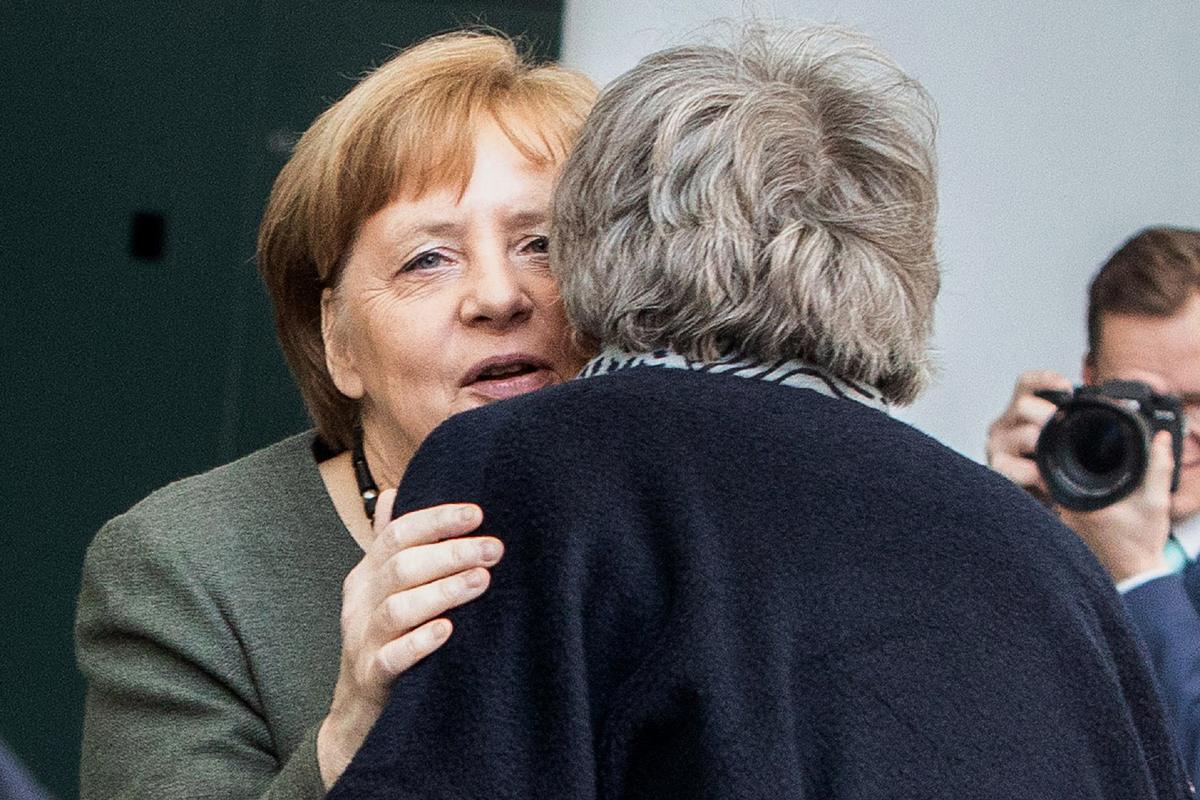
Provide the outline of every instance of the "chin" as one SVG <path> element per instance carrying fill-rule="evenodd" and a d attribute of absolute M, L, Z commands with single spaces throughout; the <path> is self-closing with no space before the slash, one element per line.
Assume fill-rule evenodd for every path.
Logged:
<path fill-rule="evenodd" d="M 1196 516 L 1200 509 L 1200 500 L 1190 499 L 1182 501 L 1177 500 L 1172 503 L 1171 512 L 1171 522 L 1182 522 Z"/>

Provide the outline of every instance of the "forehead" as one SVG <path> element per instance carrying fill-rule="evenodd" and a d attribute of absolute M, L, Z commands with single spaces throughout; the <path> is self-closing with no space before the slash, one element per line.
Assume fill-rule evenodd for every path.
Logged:
<path fill-rule="evenodd" d="M 390 199 L 410 202 L 457 205 L 483 200 L 506 204 L 534 194 L 537 201 L 548 204 L 550 191 L 559 166 L 556 157 L 536 153 L 493 121 L 479 125 L 470 137 L 469 146 L 461 153 L 441 165 L 441 169 L 416 181 L 400 181 Z"/>
<path fill-rule="evenodd" d="M 1143 380 L 1153 385 L 1160 391 L 1191 394 L 1200 393 L 1200 293 L 1196 293 L 1180 312 L 1170 317 L 1155 317 L 1109 313 L 1102 315 L 1100 343 L 1095 358 L 1097 377 L 1102 380 L 1117 378 Z"/>
<path fill-rule="evenodd" d="M 418 195 L 402 194 L 392 199 L 362 222 L 350 249 L 347 264 L 357 263 L 360 255 L 370 253 L 376 258 L 389 258 L 418 245 L 427 244 L 431 238 L 470 241 L 487 241 L 507 231 L 539 231 L 547 225 L 550 198 L 558 165 L 531 161 L 502 133 L 493 129 L 481 131 L 475 138 L 471 171 L 465 185 L 460 186 L 443 181 L 434 184 Z"/>
<path fill-rule="evenodd" d="M 461 197 L 482 174 L 499 169 L 526 174 L 543 173 L 555 174 L 566 153 L 565 137 L 557 130 L 553 120 L 526 120 L 518 109 L 505 112 L 483 113 L 461 119 L 439 120 L 446 134 L 400 143 L 381 156 L 383 169 L 372 163 L 361 165 L 367 173 L 363 181 L 375 181 L 375 185 L 386 190 L 385 194 L 390 201 L 399 198 L 417 200 L 430 193 L 454 192 Z M 439 125 L 426 124 L 437 131 Z"/>

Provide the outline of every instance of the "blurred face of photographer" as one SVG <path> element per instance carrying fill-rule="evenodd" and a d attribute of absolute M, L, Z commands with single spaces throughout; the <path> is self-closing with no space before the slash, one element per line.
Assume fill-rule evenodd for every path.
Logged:
<path fill-rule="evenodd" d="M 1115 379 L 1143 381 L 1159 393 L 1177 395 L 1183 400 L 1189 430 L 1184 440 L 1179 488 L 1171 497 L 1171 520 L 1178 521 L 1200 514 L 1200 292 L 1195 292 L 1178 314 L 1167 317 L 1103 313 L 1098 348 L 1085 359 L 1083 375 L 1086 384 L 1096 384 Z"/>
<path fill-rule="evenodd" d="M 1124 581 L 1170 569 L 1165 549 L 1172 530 L 1189 558 L 1200 554 L 1200 230 L 1155 226 L 1138 232 L 1118 248 L 1095 274 L 1088 291 L 1088 339 L 1090 352 L 1084 362 L 1083 379 L 1094 387 L 1112 381 L 1136 381 L 1160 395 L 1174 395 L 1180 402 L 1177 412 L 1185 415 L 1187 432 L 1178 443 L 1179 459 L 1174 458 L 1176 444 L 1169 430 L 1162 430 L 1153 438 L 1139 482 L 1113 503 L 1090 510 L 1074 510 L 1051 500 L 1056 493 L 1039 470 L 1038 447 L 1041 435 L 1060 410 L 1055 398 L 1075 391 L 1071 379 L 1051 370 L 1030 370 L 1019 377 L 1007 407 L 989 426 L 986 447 L 988 465 L 1046 503 L 1051 503 L 1062 520 L 1084 540 L 1119 585 Z M 1178 487 L 1172 491 L 1176 463 L 1179 467 Z"/>

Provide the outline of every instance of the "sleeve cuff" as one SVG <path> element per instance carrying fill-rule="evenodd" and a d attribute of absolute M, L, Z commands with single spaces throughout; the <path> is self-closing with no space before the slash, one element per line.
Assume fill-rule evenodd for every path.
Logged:
<path fill-rule="evenodd" d="M 320 775 L 316 746 L 317 734 L 320 726 L 316 725 L 309 729 L 276 776 L 268 789 L 258 800 L 320 800 L 325 797 L 326 791 Z"/>

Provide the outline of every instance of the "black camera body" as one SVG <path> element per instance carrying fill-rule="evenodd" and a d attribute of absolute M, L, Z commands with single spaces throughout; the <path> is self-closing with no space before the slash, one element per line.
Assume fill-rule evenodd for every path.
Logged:
<path fill-rule="evenodd" d="M 1063 507 L 1078 511 L 1092 511 L 1111 505 L 1132 493 L 1143 481 L 1148 464 L 1152 438 L 1160 430 L 1171 432 L 1174 458 L 1172 493 L 1178 488 L 1186 420 L 1180 400 L 1174 396 L 1157 394 L 1147 384 L 1136 381 L 1110 381 L 1100 385 L 1078 387 L 1073 391 L 1044 391 L 1036 394 L 1058 405 L 1058 410 L 1044 427 L 1037 442 L 1035 460 L 1053 500 Z"/>

